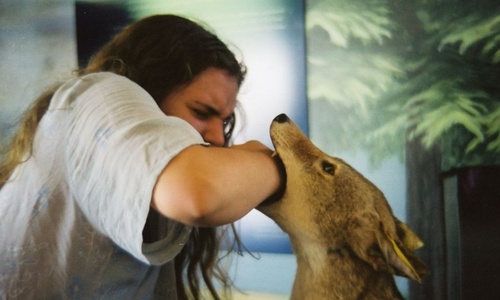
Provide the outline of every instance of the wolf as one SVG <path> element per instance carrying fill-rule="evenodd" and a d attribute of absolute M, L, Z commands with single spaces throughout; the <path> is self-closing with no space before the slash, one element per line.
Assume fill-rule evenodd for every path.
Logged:
<path fill-rule="evenodd" d="M 275 221 L 282 230 L 289 235 L 292 248 L 297 260 L 297 268 L 290 299 L 404 299 L 395 284 L 394 275 L 405 276 L 420 283 L 427 271 L 425 265 L 413 252 L 424 245 L 419 238 L 406 224 L 396 218 L 382 192 L 372 183 L 341 159 L 327 155 L 313 144 L 285 114 L 280 114 L 273 120 L 270 129 L 270 136 L 275 149 L 275 157 L 282 163 L 285 182 L 282 194 L 259 205 L 257 209 Z"/>

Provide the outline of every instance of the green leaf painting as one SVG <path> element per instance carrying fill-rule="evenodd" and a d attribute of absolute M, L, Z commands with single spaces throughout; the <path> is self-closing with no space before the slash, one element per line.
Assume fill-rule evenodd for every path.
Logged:
<path fill-rule="evenodd" d="M 331 147 L 330 151 L 368 151 L 374 165 L 393 155 L 404 157 L 405 142 L 418 137 L 427 149 L 440 144 L 446 156 L 444 169 L 470 164 L 500 163 L 500 60 L 500 3 L 494 0 L 463 1 L 457 0 L 415 0 L 411 1 L 389 0 L 308 0 L 306 20 L 308 50 L 308 95 L 310 102 L 310 114 L 316 121 L 311 123 L 311 137 L 324 147 Z"/>

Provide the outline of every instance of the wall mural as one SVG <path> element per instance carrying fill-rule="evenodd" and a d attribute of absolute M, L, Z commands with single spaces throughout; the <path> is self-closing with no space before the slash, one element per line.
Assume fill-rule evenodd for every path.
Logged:
<path fill-rule="evenodd" d="M 404 164 L 407 187 L 404 196 L 408 223 L 426 243 L 420 255 L 430 268 L 430 274 L 425 277 L 422 285 L 410 284 L 408 293 L 416 299 L 444 299 L 456 292 L 458 273 L 447 274 L 446 258 L 450 253 L 450 236 L 446 236 L 443 202 L 442 176 L 459 168 L 500 165 L 500 4 L 494 0 L 414 0 L 408 1 L 386 0 L 307 0 L 306 29 L 308 56 L 308 97 L 310 113 L 310 136 L 322 148 L 341 157 L 356 153 L 365 154 L 372 169 L 386 168 L 389 159 L 396 157 Z M 498 264 L 485 259 L 488 269 L 475 270 L 476 288 L 486 294 L 492 294 L 497 285 L 491 284 L 499 275 Z M 483 226 L 496 218 L 476 223 L 470 235 L 491 241 L 489 233 L 497 229 Z M 473 255 L 469 264 L 477 264 L 477 258 L 497 247 L 490 245 L 482 250 L 477 246 L 467 248 Z M 498 205 L 475 198 L 475 206 L 498 212 Z M 399 204 L 387 195 L 393 208 Z M 381 189 L 386 193 L 393 189 Z M 474 181 L 474 185 L 485 186 Z"/>
<path fill-rule="evenodd" d="M 500 24 L 499 5 L 497 1 L 424 0 L 404 1 L 378 0 L 371 1 L 355 0 L 307 0 L 308 77 L 308 97 L 312 114 L 323 121 L 311 123 L 311 136 L 325 145 L 335 145 L 337 151 L 367 150 L 373 164 L 379 164 L 386 158 L 392 155 L 404 156 L 405 140 L 420 137 L 426 149 L 441 143 L 444 153 L 443 169 L 475 164 L 500 162 Z M 325 134 L 324 127 L 336 129 Z"/>

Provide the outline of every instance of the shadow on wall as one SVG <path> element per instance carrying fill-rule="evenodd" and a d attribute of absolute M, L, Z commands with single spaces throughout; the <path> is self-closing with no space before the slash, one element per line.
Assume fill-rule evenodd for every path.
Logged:
<path fill-rule="evenodd" d="M 2 10 L 0 10 L 0 60 L 1 64 L 0 73 L 0 144 L 4 145 L 16 127 L 19 118 L 22 113 L 45 87 L 71 75 L 72 70 L 77 69 L 76 58 L 75 29 L 74 18 L 74 7 L 72 2 L 63 0 L 49 1 L 2 1 Z"/>

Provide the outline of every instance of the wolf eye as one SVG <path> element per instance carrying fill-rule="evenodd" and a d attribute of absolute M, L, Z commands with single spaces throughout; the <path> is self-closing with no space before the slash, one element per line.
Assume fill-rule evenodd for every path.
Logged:
<path fill-rule="evenodd" d="M 323 161 L 322 164 L 322 170 L 327 173 L 331 175 L 334 175 L 335 173 L 335 166 L 331 163 L 327 161 Z"/>
<path fill-rule="evenodd" d="M 372 256 L 379 257 L 383 257 L 382 251 L 379 246 L 378 244 L 373 244 L 368 250 L 368 254 Z"/>

